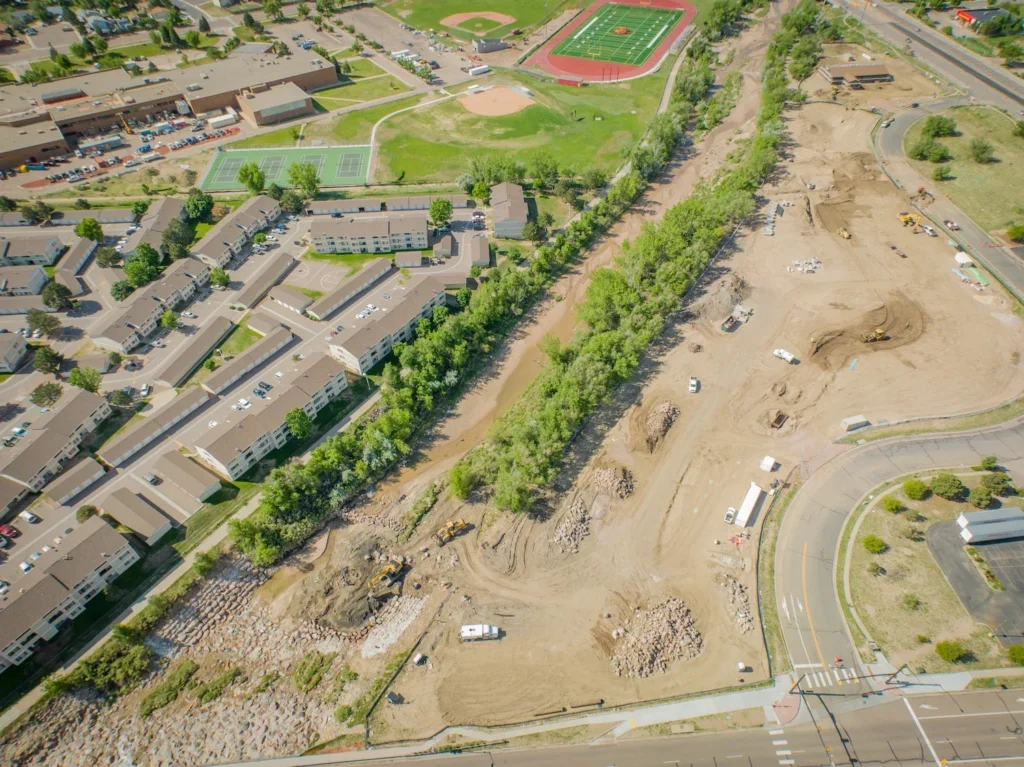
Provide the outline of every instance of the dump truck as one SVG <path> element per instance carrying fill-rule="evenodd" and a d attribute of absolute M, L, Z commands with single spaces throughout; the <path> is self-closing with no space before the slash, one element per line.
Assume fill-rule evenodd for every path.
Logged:
<path fill-rule="evenodd" d="M 773 351 L 773 355 L 785 361 L 790 364 L 794 362 L 795 356 L 791 353 L 784 349 L 776 349 Z"/>
<path fill-rule="evenodd" d="M 736 326 L 738 321 L 736 317 L 730 314 L 721 325 L 721 330 L 724 332 L 729 332 Z"/>
<path fill-rule="evenodd" d="M 448 521 L 440 528 L 434 531 L 432 536 L 438 545 L 442 547 L 449 542 L 465 531 L 468 527 L 467 523 L 463 520 L 459 519 L 460 520 Z"/>
<path fill-rule="evenodd" d="M 460 630 L 460 641 L 465 642 L 475 641 L 496 640 L 500 638 L 500 629 L 496 626 L 485 624 L 472 624 L 470 625 L 463 625 Z"/>
<path fill-rule="evenodd" d="M 889 335 L 881 328 L 876 328 L 865 334 L 862 339 L 864 343 L 871 343 L 889 340 Z"/>

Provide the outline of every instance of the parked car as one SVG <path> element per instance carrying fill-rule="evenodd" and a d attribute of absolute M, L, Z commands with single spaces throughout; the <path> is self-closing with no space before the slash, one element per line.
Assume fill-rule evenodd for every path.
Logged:
<path fill-rule="evenodd" d="M 40 518 L 34 514 L 26 510 L 21 512 L 18 516 L 22 519 L 31 524 L 35 524 L 40 522 Z"/>
<path fill-rule="evenodd" d="M 24 574 L 26 574 L 33 569 L 33 565 L 28 562 L 24 561 L 19 564 L 20 571 Z"/>
<path fill-rule="evenodd" d="M 4 549 L 8 547 L 9 543 L 9 542 L 5 537 L 1 536 L 0 537 L 0 549 Z"/>
<path fill-rule="evenodd" d="M 694 377 L 690 377 L 688 389 L 689 393 L 697 393 L 698 389 L 698 380 Z"/>
<path fill-rule="evenodd" d="M 12 526 L 8 524 L 0 524 L 0 533 L 1 533 L 8 538 L 15 538 L 20 535 L 20 531 Z"/>
<path fill-rule="evenodd" d="M 147 482 L 153 485 L 157 485 L 159 481 L 157 476 L 151 473 L 143 474 L 143 479 Z"/>
<path fill-rule="evenodd" d="M 272 385 L 262 381 L 261 380 L 258 384 L 259 387 L 265 391 L 269 391 L 273 388 Z"/>

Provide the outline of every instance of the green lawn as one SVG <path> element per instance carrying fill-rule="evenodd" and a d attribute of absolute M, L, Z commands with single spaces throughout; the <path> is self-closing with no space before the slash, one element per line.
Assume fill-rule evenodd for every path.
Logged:
<path fill-rule="evenodd" d="M 286 283 L 285 286 L 304 295 L 312 300 L 316 301 L 324 295 L 323 291 L 299 286 L 298 285 Z"/>
<path fill-rule="evenodd" d="M 310 247 L 301 257 L 305 260 L 321 261 L 343 266 L 349 267 L 349 273 L 345 276 L 350 276 L 354 274 L 367 263 L 382 257 L 386 257 L 391 254 L 319 254 Z"/>
<path fill-rule="evenodd" d="M 263 487 L 259 484 L 241 481 L 230 483 L 222 483 L 222 488 L 216 493 L 194 514 L 184 524 L 184 538 L 173 545 L 181 556 L 185 556 L 207 537 L 225 521 L 231 517 L 249 501 Z"/>
<path fill-rule="evenodd" d="M 255 40 L 255 33 L 247 27 L 240 25 L 232 28 L 233 35 L 239 38 L 242 42 L 251 42 Z"/>
<path fill-rule="evenodd" d="M 225 148 L 232 149 L 263 148 L 292 147 L 296 145 L 296 133 L 298 129 L 297 124 L 255 136 L 232 143 Z"/>
<path fill-rule="evenodd" d="M 657 74 L 621 84 L 572 88 L 550 82 L 509 75 L 503 78 L 510 85 L 523 85 L 533 93 L 536 103 L 517 113 L 496 118 L 471 114 L 456 99 L 403 114 L 386 121 L 378 132 L 379 154 L 376 182 L 389 182 L 401 176 L 404 183 L 442 182 L 453 180 L 466 170 L 472 157 L 509 156 L 528 164 L 531 154 L 542 149 L 555 157 L 560 165 L 580 171 L 592 165 L 609 172 L 620 166 L 624 154 L 642 134 L 657 107 L 669 67 L 663 67 Z"/>
<path fill-rule="evenodd" d="M 960 136 L 939 139 L 952 151 L 953 160 L 945 164 L 952 170 L 953 180 L 932 183 L 978 224 L 991 231 L 998 232 L 1013 224 L 1024 224 L 1024 141 L 1013 135 L 1014 123 L 996 111 L 979 107 L 965 107 L 947 111 L 942 114 L 955 118 Z M 976 138 L 986 139 L 994 146 L 996 162 L 980 165 L 970 158 L 969 143 Z M 904 148 L 912 147 L 920 138 L 924 119 L 911 127 L 905 138 Z M 929 180 L 935 164 L 925 161 L 910 161 Z"/>
<path fill-rule="evenodd" d="M 385 11 L 420 30 L 445 29 L 461 39 L 472 39 L 474 35 L 470 29 L 476 29 L 474 25 L 467 29 L 442 25 L 441 20 L 453 14 L 486 11 L 503 13 L 514 17 L 513 23 L 484 30 L 491 37 L 503 37 L 509 34 L 513 28 L 528 29 L 536 26 L 567 8 L 580 5 L 572 0 L 518 0 L 513 5 L 505 0 L 397 0 L 380 7 Z"/>
<path fill-rule="evenodd" d="M 260 339 L 262 336 L 243 323 L 237 326 L 221 343 L 219 347 L 223 357 L 236 356 Z"/>
<path fill-rule="evenodd" d="M 370 101 L 409 91 L 409 87 L 393 76 L 388 75 L 365 80 L 358 82 L 351 81 L 346 84 L 315 93 L 312 98 L 316 105 L 325 111 L 330 111 L 345 107 L 350 107 L 357 103 Z"/>
<path fill-rule="evenodd" d="M 384 74 L 386 71 L 379 67 L 371 60 L 366 58 L 358 57 L 358 58 L 343 60 L 343 63 L 348 63 L 351 71 L 342 76 L 352 79 L 356 79 Z"/>
<path fill-rule="evenodd" d="M 197 242 L 213 227 L 213 223 L 199 222 L 194 225 L 195 230 L 194 234 L 193 245 Z"/>
<path fill-rule="evenodd" d="M 319 139 L 328 144 L 345 144 L 368 143 L 374 124 L 383 117 L 401 109 L 416 105 L 424 96 L 416 95 L 407 98 L 397 100 L 369 108 L 343 114 L 332 120 L 323 120 L 307 125 L 303 139 L 304 144 L 313 139 Z"/>

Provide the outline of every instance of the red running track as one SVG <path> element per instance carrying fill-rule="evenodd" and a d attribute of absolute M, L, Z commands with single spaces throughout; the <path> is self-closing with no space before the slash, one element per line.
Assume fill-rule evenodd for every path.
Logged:
<path fill-rule="evenodd" d="M 535 66 L 556 77 L 576 79 L 590 83 L 614 81 L 639 76 L 654 70 L 686 28 L 695 20 L 696 7 L 687 0 L 598 0 L 558 32 L 525 62 L 525 66 Z M 551 54 L 554 48 L 578 29 L 603 6 L 610 3 L 684 11 L 683 17 L 641 66 L 623 65 L 595 60 L 589 60 Z"/>

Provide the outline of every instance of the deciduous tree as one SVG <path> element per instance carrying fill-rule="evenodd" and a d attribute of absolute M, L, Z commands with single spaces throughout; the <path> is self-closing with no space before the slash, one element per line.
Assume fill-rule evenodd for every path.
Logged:
<path fill-rule="evenodd" d="M 35 388 L 30 395 L 29 399 L 34 404 L 40 407 L 52 407 L 59 400 L 63 393 L 63 388 L 60 383 L 52 382 L 44 382 Z"/>
<path fill-rule="evenodd" d="M 266 181 L 264 173 L 255 162 L 250 161 L 240 166 L 237 175 L 237 180 L 253 195 L 259 194 L 264 190 Z"/>
<path fill-rule="evenodd" d="M 70 373 L 68 377 L 68 384 L 85 390 L 94 393 L 98 392 L 102 381 L 102 377 L 98 370 L 87 367 L 76 367 Z"/>

